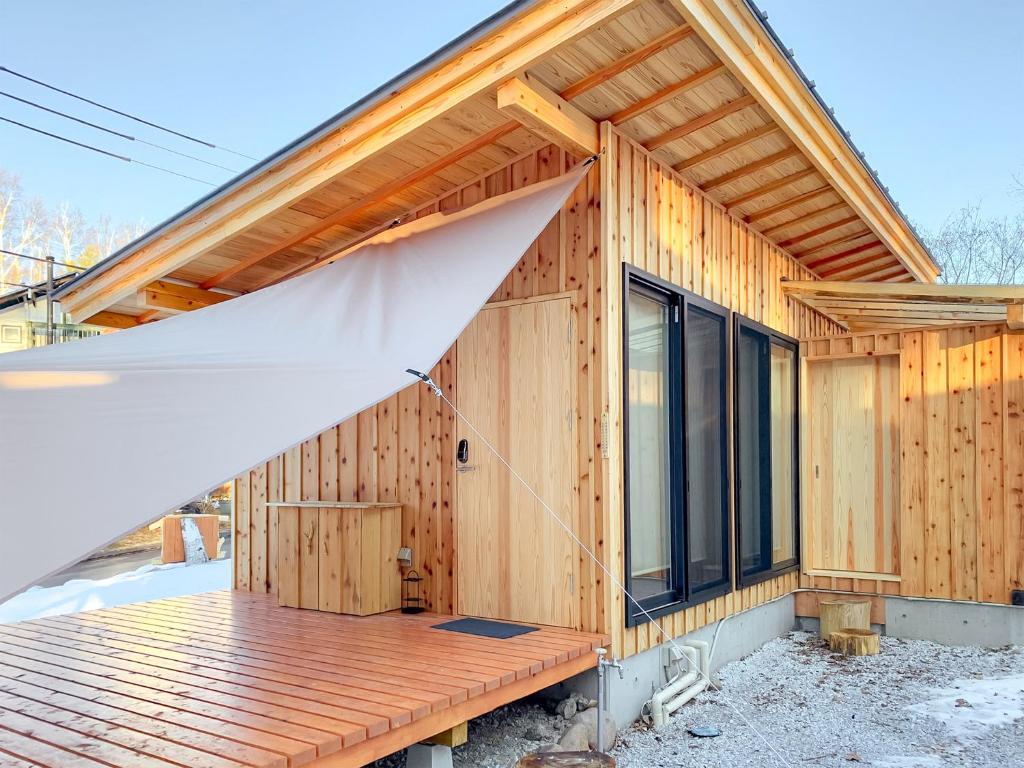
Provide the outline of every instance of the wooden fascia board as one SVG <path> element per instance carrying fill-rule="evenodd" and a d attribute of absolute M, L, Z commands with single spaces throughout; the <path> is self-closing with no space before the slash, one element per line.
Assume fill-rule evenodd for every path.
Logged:
<path fill-rule="evenodd" d="M 953 304 L 997 304 L 1016 305 L 1024 303 L 1024 285 L 968 285 L 923 283 L 907 284 L 853 283 L 846 281 L 784 281 L 783 292 L 794 297 L 821 297 L 853 299 L 873 299 L 882 298 L 924 302 L 933 302 Z"/>
<path fill-rule="evenodd" d="M 575 154 L 583 156 L 596 155 L 600 149 L 597 123 L 585 113 L 528 74 L 524 73 L 501 84 L 497 91 L 497 106 L 501 112 L 517 121 L 533 133 Z"/>
<path fill-rule="evenodd" d="M 837 192 L 920 281 L 934 282 L 939 271 L 904 219 L 878 189 L 862 162 L 789 64 L 783 60 L 774 43 L 742 0 L 669 0 L 747 89 L 782 128 L 794 143 L 802 149 L 809 160 L 835 187 Z"/>
<path fill-rule="evenodd" d="M 139 289 L 137 293 L 137 304 L 141 308 L 172 313 L 182 313 L 209 306 L 229 300 L 232 296 L 228 294 L 180 284 L 164 280 L 157 280 Z"/>
<path fill-rule="evenodd" d="M 334 180 L 339 175 L 393 145 L 397 141 L 470 98 L 496 87 L 513 73 L 524 70 L 560 46 L 569 44 L 600 24 L 631 8 L 637 0 L 542 0 L 535 7 L 498 28 L 466 50 L 453 55 L 401 91 L 336 128 L 332 133 L 288 156 L 256 178 L 242 182 L 237 188 L 190 213 L 186 218 L 105 271 L 67 293 L 61 300 L 67 311 L 80 316 L 91 315 L 214 248 L 249 227 Z"/>

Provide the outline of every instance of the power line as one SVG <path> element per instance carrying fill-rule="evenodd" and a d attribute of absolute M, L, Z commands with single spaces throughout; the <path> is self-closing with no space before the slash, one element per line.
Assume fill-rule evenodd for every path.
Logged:
<path fill-rule="evenodd" d="M 222 165 L 155 143 L 105 127 L 17 96 L 0 90 L 0 95 L 44 111 L 107 133 L 126 140 L 135 141 L 183 157 L 217 168 L 234 173 L 239 172 L 232 168 Z"/>
<path fill-rule="evenodd" d="M 0 65 L 0 70 L 22 79 L 36 84 L 54 91 L 148 126 L 213 149 L 218 149 L 256 162 L 257 158 L 220 146 L 208 141 L 163 126 L 142 118 L 79 95 Z"/>
<path fill-rule="evenodd" d="M 215 187 L 214 183 L 172 170 L 112 152 L 28 125 L 5 117 L 0 116 L 0 120 L 49 137 L 64 142 L 116 159 L 129 163 L 133 163 L 147 167 L 169 174 Z"/>
<path fill-rule="evenodd" d="M 16 252 L 0 248 L 0 253 L 7 255 L 23 258 L 42 263 L 47 263 L 49 259 Z M 82 266 L 54 260 L 52 264 L 78 270 L 84 270 L 87 268 Z"/>

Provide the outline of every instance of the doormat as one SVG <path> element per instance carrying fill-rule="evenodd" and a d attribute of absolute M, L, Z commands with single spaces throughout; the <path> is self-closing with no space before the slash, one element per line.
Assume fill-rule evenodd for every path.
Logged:
<path fill-rule="evenodd" d="M 434 628 L 454 632 L 498 639 L 506 639 L 533 632 L 538 631 L 539 627 L 534 627 L 510 623 L 500 622 L 474 618 L 464 618 L 445 622 L 432 627 Z"/>

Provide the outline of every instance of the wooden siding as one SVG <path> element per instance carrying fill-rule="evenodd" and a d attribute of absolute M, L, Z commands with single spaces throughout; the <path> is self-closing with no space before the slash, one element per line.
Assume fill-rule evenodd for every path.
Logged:
<path fill-rule="evenodd" d="M 266 501 L 361 501 L 401 503 L 403 510 L 402 544 L 413 548 L 414 566 L 425 579 L 421 586 L 428 610 L 455 613 L 454 550 L 455 545 L 454 472 L 455 434 L 452 414 L 426 387 L 416 384 L 261 465 L 235 481 L 235 587 L 240 590 L 277 593 L 275 515 L 267 513 Z M 576 425 L 579 475 L 576 480 L 581 522 L 579 534 L 587 545 L 600 553 L 604 540 L 595 509 L 600 505 L 597 451 L 600 423 L 593 413 L 598 378 L 590 374 L 599 369 L 594 332 L 600 285 L 596 275 L 598 218 L 598 172 L 594 169 L 493 295 L 492 303 L 560 293 L 571 298 L 576 342 Z M 514 158 L 498 171 L 482 175 L 429 204 L 410 211 L 416 217 L 439 211 L 451 211 L 559 174 L 577 160 L 550 145 Z M 580 559 L 579 625 L 597 630 L 605 624 L 603 582 L 590 559 Z M 457 343 L 430 373 L 456 405 Z"/>
<path fill-rule="evenodd" d="M 610 567 L 620 580 L 624 574 L 624 552 L 622 426 L 622 264 L 630 264 L 793 337 L 842 333 L 842 328 L 823 315 L 781 294 L 781 279 L 808 280 L 816 277 L 766 238 L 756 232 L 620 132 L 606 124 L 602 128 L 602 203 L 604 207 L 602 246 L 606 266 L 602 339 L 608 358 L 602 390 L 611 438 L 605 491 Z M 797 573 L 791 573 L 672 614 L 657 621 L 667 634 L 677 636 L 793 591 L 798 585 Z M 625 597 L 614 589 L 609 603 L 614 652 L 628 656 L 658 645 L 665 639 L 652 623 L 629 629 L 624 626 Z"/>
<path fill-rule="evenodd" d="M 802 345 L 805 355 L 843 358 L 899 349 L 899 405 L 889 400 L 882 418 L 899 422 L 900 448 L 898 458 L 900 513 L 899 582 L 859 578 L 864 574 L 802 575 L 802 587 L 999 603 L 1010 603 L 1010 590 L 1024 587 L 1024 370 L 1024 333 L 1009 332 L 1004 324 L 954 326 L 897 333 L 866 333 L 844 338 L 809 340 Z M 871 475 L 879 470 L 877 466 L 864 466 Z"/>

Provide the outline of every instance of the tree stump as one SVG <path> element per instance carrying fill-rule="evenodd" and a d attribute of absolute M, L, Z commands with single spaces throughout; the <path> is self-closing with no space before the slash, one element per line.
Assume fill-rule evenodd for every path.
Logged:
<path fill-rule="evenodd" d="M 851 628 L 870 630 L 870 621 L 871 603 L 867 600 L 833 600 L 831 601 L 820 601 L 819 606 L 820 636 L 824 641 L 829 641 L 831 634 L 839 630 Z"/>
<path fill-rule="evenodd" d="M 856 656 L 877 655 L 880 651 L 880 635 L 874 631 L 855 628 L 847 628 L 832 632 L 829 636 L 829 645 L 831 650 L 849 656 Z"/>

